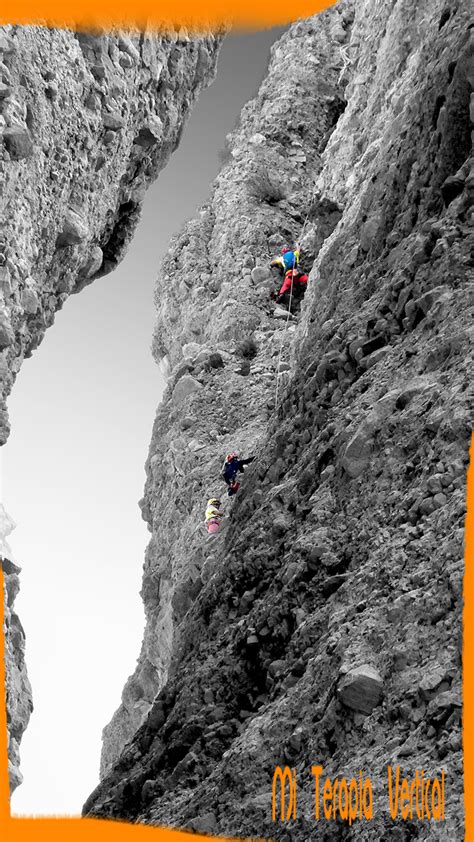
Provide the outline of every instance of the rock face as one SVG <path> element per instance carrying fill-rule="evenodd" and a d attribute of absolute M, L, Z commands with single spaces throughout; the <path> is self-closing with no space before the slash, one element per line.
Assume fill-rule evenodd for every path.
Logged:
<path fill-rule="evenodd" d="M 3 27 L 0 32 L 0 445 L 7 440 L 9 429 L 6 400 L 22 362 L 38 345 L 68 296 L 114 268 L 122 258 L 134 232 L 147 186 L 154 180 L 178 144 L 185 121 L 200 90 L 212 80 L 221 38 L 210 34 L 190 39 L 184 30 L 161 37 L 149 34 L 92 36 L 37 27 Z M 31 697 L 23 659 L 23 631 L 12 606 L 19 570 L 6 562 L 7 671 L 12 785 L 19 783 L 18 744 L 29 715 Z"/>
<path fill-rule="evenodd" d="M 154 341 L 155 358 L 166 359 L 170 372 L 169 383 L 155 420 L 147 468 L 147 485 L 141 507 L 153 536 L 146 553 L 142 592 L 148 622 L 136 671 L 125 686 L 121 706 L 105 730 L 101 769 L 103 775 L 141 722 L 159 688 L 165 682 L 177 628 L 202 587 L 201 570 L 212 571 L 215 554 L 205 539 L 203 516 L 206 499 L 225 492 L 220 473 L 225 454 L 235 449 L 249 455 L 260 443 L 264 427 L 274 408 L 277 359 L 282 344 L 281 376 L 283 380 L 295 334 L 294 324 L 287 329 L 269 299 L 269 288 L 275 285 L 267 268 L 275 248 L 301 230 L 307 209 L 312 206 L 315 183 L 321 164 L 321 149 L 344 104 L 338 80 L 342 67 L 341 41 L 351 13 L 343 11 L 335 17 L 316 19 L 292 31 L 292 36 L 275 46 L 272 67 L 256 101 L 245 106 L 240 127 L 227 139 L 232 162 L 220 172 L 211 198 L 197 218 L 188 223 L 172 244 L 156 288 L 158 317 Z M 304 71 L 297 57 L 302 49 L 318 59 L 324 79 L 315 91 L 315 74 Z M 332 230 L 338 218 L 332 204 L 330 214 L 323 201 L 313 213 L 324 231 Z M 317 237 L 314 222 L 306 228 L 306 255 L 315 258 Z M 295 112 L 303 114 L 295 129 L 288 124 L 287 101 L 293 97 Z M 218 356 L 222 364 L 213 365 Z M 337 29 L 338 39 L 330 34 Z"/>
<path fill-rule="evenodd" d="M 20 588 L 19 567 L 9 560 L 11 554 L 6 538 L 15 526 L 5 511 L 4 507 L 0 504 L 0 562 L 4 579 L 4 622 L 5 634 L 4 639 L 5 651 L 7 719 L 9 735 L 8 747 L 9 761 L 8 767 L 11 793 L 22 781 L 20 766 L 19 747 L 23 733 L 27 726 L 33 706 L 31 688 L 27 675 L 25 663 L 25 636 L 20 620 L 14 609 L 14 602 Z"/>
<path fill-rule="evenodd" d="M 0 443 L 4 443 L 9 432 L 5 401 L 21 363 L 38 346 L 68 295 L 113 269 L 121 259 L 134 232 L 147 186 L 154 180 L 178 144 L 185 121 L 199 91 L 213 79 L 220 37 L 211 35 L 190 39 L 184 30 L 162 38 L 149 34 L 95 36 L 35 27 L 3 27 L 0 42 Z"/>
<path fill-rule="evenodd" d="M 155 419 L 142 511 L 152 534 L 145 561 L 142 593 L 148 622 L 137 669 L 125 688 L 122 704 L 105 733 L 102 782 L 85 804 L 85 813 L 243 836 L 306 840 L 315 834 L 313 787 L 299 791 L 298 819 L 289 828 L 271 821 L 271 782 L 275 766 L 288 764 L 309 781 L 311 763 L 320 762 L 330 777 L 361 769 L 373 779 L 374 819 L 346 830 L 333 822 L 316 829 L 321 839 L 433 839 L 431 823 L 393 822 L 388 813 L 385 767 L 400 762 L 406 770 L 447 771 L 445 838 L 462 839 L 462 765 L 460 719 L 461 627 L 465 483 L 470 427 L 469 397 L 472 348 L 468 288 L 472 273 L 472 170 L 469 71 L 472 44 L 467 2 L 419 4 L 364 2 L 338 4 L 327 13 L 296 23 L 274 48 L 268 76 L 229 141 L 229 160 L 216 181 L 210 201 L 174 240 L 158 280 L 155 354 L 168 362 L 170 382 Z M 311 281 L 297 322 L 274 319 L 266 267 L 278 247 L 299 237 Z M 208 540 L 201 523 L 207 497 L 225 494 L 219 471 L 226 452 L 234 450 L 259 457 L 247 471 L 218 538 Z M 198 390 L 177 390 L 183 377 L 201 383 Z M 212 368 L 209 353 L 219 354 L 224 367 Z M 280 356 L 279 399 L 275 409 L 277 363 Z"/>

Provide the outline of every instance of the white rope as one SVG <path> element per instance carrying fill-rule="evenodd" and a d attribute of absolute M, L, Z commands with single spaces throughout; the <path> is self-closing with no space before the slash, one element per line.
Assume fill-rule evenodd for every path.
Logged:
<path fill-rule="evenodd" d="M 279 383 L 280 371 L 281 359 L 283 344 L 286 334 L 291 313 L 291 307 L 293 287 L 294 276 L 295 272 L 295 268 L 296 256 L 294 262 L 292 273 L 291 285 L 290 290 L 290 296 L 288 308 L 288 313 L 286 321 L 284 330 L 281 337 L 279 354 L 277 368 L 276 386 L 275 399 L 275 409 L 277 408 L 278 404 Z"/>
<path fill-rule="evenodd" d="M 281 337 L 277 368 L 275 399 L 275 410 L 278 405 L 279 383 L 281 360 L 284 339 L 285 339 L 291 312 L 291 308 L 296 262 L 296 255 L 294 255 L 292 274 L 290 290 L 290 295 L 288 307 L 288 313 L 284 330 Z M 302 239 L 308 219 L 309 212 L 306 217 L 300 234 L 297 243 Z"/>

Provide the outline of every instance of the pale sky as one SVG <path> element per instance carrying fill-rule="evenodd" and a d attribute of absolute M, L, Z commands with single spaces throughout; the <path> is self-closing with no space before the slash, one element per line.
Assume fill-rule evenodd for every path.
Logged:
<path fill-rule="evenodd" d="M 163 385 L 150 353 L 153 320 L 153 284 L 171 235 L 201 205 L 220 166 L 218 156 L 243 104 L 255 94 L 268 64 L 269 46 L 283 30 L 270 31 L 229 37 L 222 50 L 216 82 L 202 95 L 185 130 L 181 146 L 147 196 L 142 221 L 126 259 L 115 272 L 69 299 L 34 356 L 25 362 L 9 401 L 12 435 L 3 450 L 3 497 L 6 508 L 18 525 L 10 540 L 16 561 L 22 566 L 21 592 L 15 604 L 26 632 L 28 671 L 33 688 L 35 709 L 21 747 L 23 784 L 13 796 L 12 809 L 16 814 L 79 814 L 84 801 L 97 783 L 102 730 L 120 702 L 121 690 L 139 655 L 144 619 L 139 595 L 144 551 L 149 537 L 137 504 L 144 490 L 144 469 L 153 421 Z"/>

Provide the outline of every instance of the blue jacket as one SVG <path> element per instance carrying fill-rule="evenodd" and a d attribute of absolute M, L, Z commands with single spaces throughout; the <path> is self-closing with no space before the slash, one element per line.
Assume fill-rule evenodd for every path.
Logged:
<path fill-rule="evenodd" d="M 223 477 L 226 482 L 231 483 L 234 481 L 239 471 L 243 471 L 240 460 L 236 458 L 229 462 L 225 461 L 223 468 Z"/>
<path fill-rule="evenodd" d="M 229 484 L 233 483 L 236 477 L 238 472 L 244 472 L 244 466 L 251 463 L 255 457 L 250 457 L 246 459 L 242 459 L 234 458 L 231 462 L 225 461 L 223 468 L 222 475 L 226 483 Z"/>
<path fill-rule="evenodd" d="M 299 263 L 300 252 L 298 248 L 296 248 L 293 250 L 280 255 L 274 259 L 271 263 L 271 267 L 280 267 L 283 271 L 284 275 L 288 270 L 291 270 L 297 267 Z"/>

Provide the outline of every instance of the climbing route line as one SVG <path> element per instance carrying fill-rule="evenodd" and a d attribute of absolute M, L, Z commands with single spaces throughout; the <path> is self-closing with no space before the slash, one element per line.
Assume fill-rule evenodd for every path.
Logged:
<path fill-rule="evenodd" d="M 275 409 L 277 409 L 278 404 L 280 371 L 282 351 L 284 342 L 286 335 L 291 314 L 291 307 L 293 292 L 293 288 L 296 264 L 296 256 L 294 254 L 290 293 L 288 308 L 288 312 L 285 324 L 285 327 L 281 337 L 277 366 L 276 377 L 275 402 Z M 308 219 L 309 213 L 306 216 L 301 232 L 297 241 L 298 242 L 302 239 Z"/>

